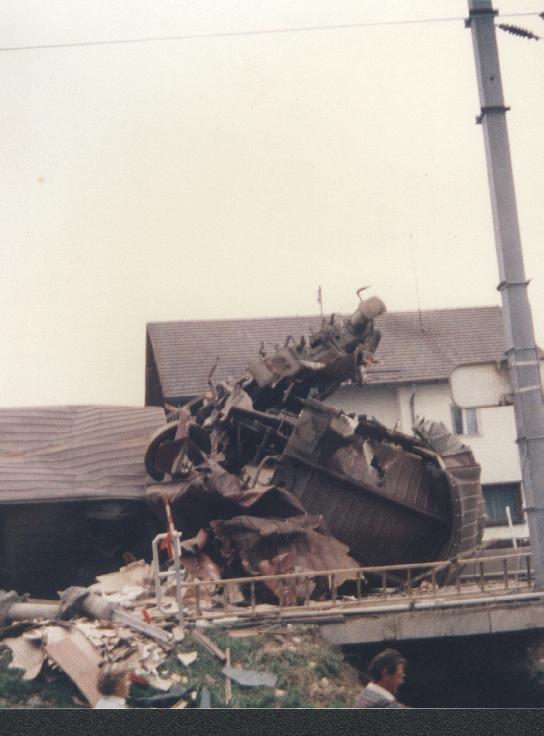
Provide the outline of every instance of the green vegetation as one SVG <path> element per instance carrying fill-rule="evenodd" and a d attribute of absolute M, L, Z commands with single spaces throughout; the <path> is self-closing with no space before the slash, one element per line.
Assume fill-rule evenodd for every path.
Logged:
<path fill-rule="evenodd" d="M 242 687 L 232 680 L 230 708 L 259 708 L 350 707 L 360 687 L 356 671 L 345 663 L 341 652 L 331 647 L 320 638 L 316 626 L 274 626 L 251 636 L 231 637 L 228 632 L 207 628 L 205 634 L 223 650 L 229 648 L 232 667 L 275 673 L 278 677 L 275 687 Z M 45 668 L 36 680 L 29 682 L 21 680 L 21 671 L 7 668 L 12 654 L 6 650 L 0 650 L 0 707 L 78 707 L 77 700 L 83 700 L 76 687 L 62 672 L 52 673 Z M 225 677 L 222 673 L 223 664 L 187 631 L 183 641 L 179 644 L 160 669 L 160 675 L 165 678 L 174 675 L 182 688 L 194 686 L 197 694 L 196 701 L 189 699 L 188 707 L 198 705 L 203 686 L 209 689 L 212 708 L 225 708 Z M 137 698 L 158 694 L 154 688 L 133 684 L 130 697 Z M 175 655 L 191 651 L 198 652 L 197 660 L 185 667 Z"/>
<path fill-rule="evenodd" d="M 278 677 L 275 688 L 263 687 L 242 687 L 232 681 L 232 699 L 229 707 L 240 708 L 255 708 L 350 707 L 360 687 L 357 673 L 343 661 L 343 654 L 320 639 L 317 627 L 305 626 L 273 627 L 257 635 L 239 638 L 230 637 L 227 632 L 206 630 L 206 634 L 223 650 L 229 648 L 232 666 L 275 673 Z M 225 678 L 221 671 L 223 664 L 188 634 L 177 650 L 183 652 L 198 651 L 198 658 L 191 666 L 185 667 L 175 658 L 169 658 L 166 673 L 175 672 L 187 676 L 189 684 L 206 685 L 210 691 L 212 707 L 225 707 Z"/>
<path fill-rule="evenodd" d="M 22 679 L 22 670 L 8 668 L 11 659 L 11 652 L 3 648 L 0 652 L 0 708 L 71 708 L 76 707 L 72 697 L 81 698 L 76 688 L 66 675 L 62 672 L 50 673 L 49 677 L 42 675 L 32 681 L 26 681 Z"/>

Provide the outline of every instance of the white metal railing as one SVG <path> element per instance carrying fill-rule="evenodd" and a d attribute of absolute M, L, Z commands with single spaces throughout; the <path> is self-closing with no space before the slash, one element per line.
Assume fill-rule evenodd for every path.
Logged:
<path fill-rule="evenodd" d="M 274 611 L 279 615 L 302 613 L 313 615 L 358 608 L 362 611 L 396 603 L 403 604 L 433 599 L 439 595 L 441 602 L 464 599 L 473 602 L 490 596 L 519 594 L 533 590 L 533 576 L 530 552 L 426 563 L 348 568 L 232 578 L 217 580 L 182 579 L 183 575 L 179 561 L 179 535 L 177 531 L 174 558 L 174 569 L 168 572 L 158 572 L 158 543 L 168 535 L 159 535 L 154 542 L 155 585 L 159 609 L 164 610 L 161 589 L 161 580 L 176 576 L 176 598 L 181 626 L 184 617 L 190 621 L 198 618 L 219 619 L 234 615 L 244 618 L 260 617 Z M 258 603 L 258 590 L 262 585 L 274 591 L 277 603 L 264 612 Z M 234 588 L 244 590 L 244 605 L 232 602 Z M 350 595 L 339 595 L 339 589 L 347 577 L 351 582 Z M 319 600 L 311 599 L 317 583 L 321 583 Z M 219 593 L 212 598 L 208 595 L 210 588 Z"/>
<path fill-rule="evenodd" d="M 162 582 L 174 577 L 176 588 L 176 598 L 178 613 L 178 620 L 180 627 L 183 627 L 184 614 L 182 601 L 183 597 L 182 589 L 185 572 L 182 568 L 181 561 L 181 549 L 180 545 L 181 533 L 175 530 L 168 533 L 159 534 L 153 539 L 152 546 L 152 566 L 154 581 L 157 606 L 161 613 L 167 613 L 163 603 L 163 597 Z M 169 542 L 174 568 L 164 571 L 160 571 L 159 546 L 166 541 Z"/>

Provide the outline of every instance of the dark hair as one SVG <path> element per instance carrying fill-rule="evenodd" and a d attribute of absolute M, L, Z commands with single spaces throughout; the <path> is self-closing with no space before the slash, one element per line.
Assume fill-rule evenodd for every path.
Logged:
<path fill-rule="evenodd" d="M 380 680 L 384 673 L 389 674 L 394 674 L 396 671 L 399 664 L 404 664 L 405 666 L 407 662 L 399 652 L 393 649 L 385 649 L 373 658 L 367 670 L 369 677 L 375 682 Z"/>
<path fill-rule="evenodd" d="M 127 676 L 128 672 L 126 669 L 121 669 L 110 663 L 107 663 L 101 666 L 97 682 L 97 688 L 100 693 L 107 696 L 114 694 L 115 691 L 120 682 Z"/>

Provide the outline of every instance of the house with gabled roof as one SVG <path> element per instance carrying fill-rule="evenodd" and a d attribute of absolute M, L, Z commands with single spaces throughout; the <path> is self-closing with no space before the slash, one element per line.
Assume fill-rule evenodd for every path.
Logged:
<path fill-rule="evenodd" d="M 364 385 L 344 384 L 326 402 L 345 411 L 374 417 L 388 426 L 410 434 L 417 415 L 443 422 L 469 444 L 482 468 L 482 485 L 486 502 L 487 526 L 484 539 L 496 539 L 527 538 L 528 532 L 523 506 L 520 467 L 513 410 L 511 406 L 480 409 L 461 409 L 453 404 L 449 388 L 449 376 L 456 365 L 502 360 L 505 348 L 501 311 L 499 306 L 478 307 L 385 313 L 375 321 L 383 336 L 376 352 L 377 363 L 367 368 Z M 154 322 L 147 324 L 146 347 L 146 405 L 181 405 L 194 396 L 206 390 L 212 373 L 214 381 L 243 376 L 250 361 L 255 359 L 261 351 L 270 352 L 277 346 L 282 346 L 289 334 L 296 339 L 320 328 L 322 317 L 314 316 L 216 320 Z M 514 528 L 508 526 L 507 506 L 510 511 Z"/>

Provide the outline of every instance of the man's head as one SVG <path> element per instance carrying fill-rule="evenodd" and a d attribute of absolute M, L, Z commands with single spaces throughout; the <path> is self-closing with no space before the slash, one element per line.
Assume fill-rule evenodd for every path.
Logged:
<path fill-rule="evenodd" d="M 127 697 L 130 687 L 129 672 L 125 669 L 121 669 L 110 663 L 106 663 L 101 667 L 97 683 L 97 689 L 102 695 L 109 696 L 114 695 L 123 698 Z"/>
<path fill-rule="evenodd" d="M 386 649 L 374 657 L 369 666 L 368 673 L 373 682 L 379 685 L 395 696 L 400 685 L 404 682 L 405 674 L 406 661 L 399 652 L 393 649 Z"/>

